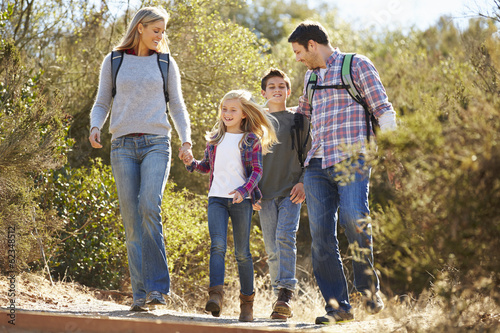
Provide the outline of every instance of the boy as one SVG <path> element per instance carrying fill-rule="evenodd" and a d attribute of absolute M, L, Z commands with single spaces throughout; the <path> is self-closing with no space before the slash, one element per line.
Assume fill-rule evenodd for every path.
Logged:
<path fill-rule="evenodd" d="M 263 196 L 260 204 L 255 207 L 259 213 L 266 251 L 269 257 L 268 262 L 273 290 L 278 297 L 273 307 L 271 318 L 278 320 L 285 320 L 293 315 L 290 301 L 293 296 L 297 281 L 295 277 L 296 259 L 296 235 L 299 225 L 301 204 L 305 198 L 303 183 L 304 172 L 302 154 L 305 158 L 310 147 L 310 142 L 308 133 L 309 123 L 305 117 L 287 110 L 286 101 L 291 92 L 290 80 L 284 72 L 278 69 L 270 68 L 261 80 L 262 96 L 266 98 L 269 111 L 278 121 L 277 136 L 280 143 L 273 148 L 272 154 L 266 154 L 263 158 L 263 176 L 259 184 Z"/>

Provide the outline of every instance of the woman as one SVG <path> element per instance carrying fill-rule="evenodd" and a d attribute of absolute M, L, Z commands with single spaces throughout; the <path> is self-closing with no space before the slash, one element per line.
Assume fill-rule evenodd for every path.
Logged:
<path fill-rule="evenodd" d="M 169 56 L 168 77 L 163 78 L 159 65 L 159 53 L 169 53 L 165 32 L 166 25 L 169 17 L 163 8 L 146 7 L 139 10 L 131 21 L 126 34 L 114 51 L 118 51 L 122 59 L 116 79 L 113 81 L 111 54 L 107 55 L 102 64 L 98 94 L 90 116 L 91 131 L 89 139 L 93 148 L 101 148 L 100 131 L 110 112 L 111 153 L 111 164 L 118 192 L 121 213 L 125 229 L 126 241 L 133 296 L 131 311 L 147 311 L 146 305 L 166 304 L 163 294 L 169 295 L 170 282 L 162 229 L 161 208 L 162 197 L 170 169 L 170 147 L 171 127 L 167 115 L 167 104 L 164 92 L 164 79 L 167 85 L 169 113 L 183 144 L 178 155 L 191 154 L 191 141 L 189 117 L 182 96 L 179 69 L 174 59 Z"/>

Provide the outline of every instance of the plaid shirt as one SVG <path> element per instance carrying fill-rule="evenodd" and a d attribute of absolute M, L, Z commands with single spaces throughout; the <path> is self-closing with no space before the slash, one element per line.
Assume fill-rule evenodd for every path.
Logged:
<path fill-rule="evenodd" d="M 354 100 L 345 89 L 323 89 L 315 90 L 312 100 L 313 111 L 311 116 L 311 107 L 307 95 L 306 88 L 312 71 L 308 70 L 305 76 L 303 96 L 299 97 L 299 105 L 297 112 L 304 114 L 311 119 L 313 142 L 305 163 L 307 165 L 319 146 L 323 146 L 324 154 L 322 161 L 322 168 L 330 167 L 350 157 L 352 153 L 345 146 L 356 145 L 356 150 L 362 153 L 366 151 L 366 120 L 364 108 Z M 378 118 L 387 112 L 394 112 L 392 105 L 389 101 L 376 69 L 369 59 L 364 56 L 357 55 L 353 58 L 352 67 L 353 82 L 367 103 L 371 112 Z M 328 59 L 326 65 L 326 72 L 323 79 L 319 76 L 319 69 L 313 70 L 318 76 L 317 85 L 323 86 L 328 85 L 342 85 L 341 72 L 342 62 L 345 55 L 336 48 L 333 53 Z M 371 134 L 373 138 L 373 128 Z"/>
<path fill-rule="evenodd" d="M 247 179 L 246 183 L 236 189 L 241 194 L 243 198 L 246 198 L 250 193 L 253 204 L 262 198 L 262 195 L 258 185 L 263 173 L 262 162 L 262 149 L 260 141 L 256 135 L 250 132 L 245 140 L 243 140 L 240 150 L 241 154 L 241 158 L 245 171 L 245 175 Z M 213 175 L 217 146 L 213 144 L 207 143 L 203 160 L 199 161 L 193 160 L 192 164 L 186 167 L 187 170 L 191 172 L 195 171 L 202 173 L 209 173 L 210 180 L 209 183 L 209 187 L 211 187 L 213 179 Z"/>

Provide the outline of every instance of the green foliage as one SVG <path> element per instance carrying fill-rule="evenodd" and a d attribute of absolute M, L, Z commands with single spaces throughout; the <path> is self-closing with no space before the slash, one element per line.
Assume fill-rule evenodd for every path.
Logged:
<path fill-rule="evenodd" d="M 64 227 L 59 233 L 59 240 L 51 246 L 50 260 L 49 265 L 54 275 L 59 278 L 67 277 L 86 285 L 104 288 L 115 289 L 119 287 L 127 270 L 127 260 L 124 242 L 123 228 L 119 216 L 119 209 L 116 189 L 110 166 L 103 165 L 101 160 L 96 159 L 90 168 L 83 167 L 78 169 L 74 169 L 68 166 L 47 173 L 40 182 L 42 207 L 46 210 L 56 210 L 58 217 L 62 220 Z"/>
<path fill-rule="evenodd" d="M 466 42 L 458 43 L 459 38 L 445 38 L 450 42 L 442 52 L 424 43 L 430 40 L 417 36 L 407 42 L 397 57 L 385 54 L 381 72 L 385 73 L 390 83 L 386 86 L 400 118 L 400 128 L 396 132 L 378 137 L 380 155 L 372 179 L 374 218 L 377 222 L 376 246 L 378 266 L 392 283 L 393 291 L 400 292 L 407 290 L 419 292 L 437 282 L 436 290 L 453 305 L 464 291 L 472 291 L 495 297 L 499 302 L 500 296 L 495 288 L 500 283 L 498 250 L 500 235 L 500 184 L 497 173 L 500 168 L 500 91 L 496 83 L 500 77 L 498 63 L 491 59 L 498 59 L 500 42 L 489 25 L 477 25 L 471 22 L 471 28 L 463 36 L 473 35 Z M 447 35 L 453 29 L 446 29 Z"/>
<path fill-rule="evenodd" d="M 58 226 L 50 221 L 50 213 L 38 210 L 34 191 L 33 190 L 34 180 L 43 170 L 61 165 L 65 159 L 65 155 L 72 142 L 65 139 L 69 128 L 59 103 L 61 99 L 56 96 L 49 106 L 39 87 L 42 73 L 32 74 L 31 66 L 10 40 L 2 39 L 0 45 L 0 253 L 0 267 L 6 272 L 7 244 L 5 235 L 10 227 L 15 228 L 16 232 L 15 250 L 16 254 L 16 270 L 25 269 L 28 263 L 40 257 L 40 245 L 36 242 L 47 233 L 49 240 L 52 236 L 51 231 Z M 11 7 L 0 15 L 0 30 L 4 36 L 5 20 L 11 16 Z"/>

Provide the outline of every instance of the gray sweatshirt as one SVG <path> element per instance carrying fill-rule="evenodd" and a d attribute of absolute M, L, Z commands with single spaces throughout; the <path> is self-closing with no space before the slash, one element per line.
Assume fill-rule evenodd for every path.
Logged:
<path fill-rule="evenodd" d="M 102 128 L 111 110 L 110 129 L 113 139 L 132 133 L 142 133 L 171 136 L 171 127 L 166 112 L 166 104 L 163 91 L 163 80 L 157 61 L 157 54 L 143 57 L 125 54 L 116 79 L 116 94 L 113 101 L 112 92 L 111 54 L 106 55 L 101 68 L 100 81 L 96 100 L 90 115 L 90 130 L 94 127 Z M 182 143 L 191 141 L 190 121 L 182 95 L 179 68 L 171 55 L 168 74 L 169 112 Z"/>
<path fill-rule="evenodd" d="M 298 158 L 296 142 L 292 151 L 292 139 L 291 130 L 294 123 L 294 113 L 289 111 L 272 112 L 272 115 L 278 120 L 279 126 L 277 129 L 277 137 L 280 143 L 272 147 L 272 153 L 266 154 L 263 158 L 263 175 L 259 183 L 259 189 L 261 190 L 264 200 L 288 196 L 295 185 L 300 182 L 303 182 L 304 173 L 305 169 L 302 169 Z M 306 138 L 309 125 L 307 118 L 303 117 L 304 121 L 303 131 L 301 131 L 301 143 L 303 144 Z M 304 161 L 311 146 L 311 138 L 309 137 L 308 143 L 304 151 Z"/>

